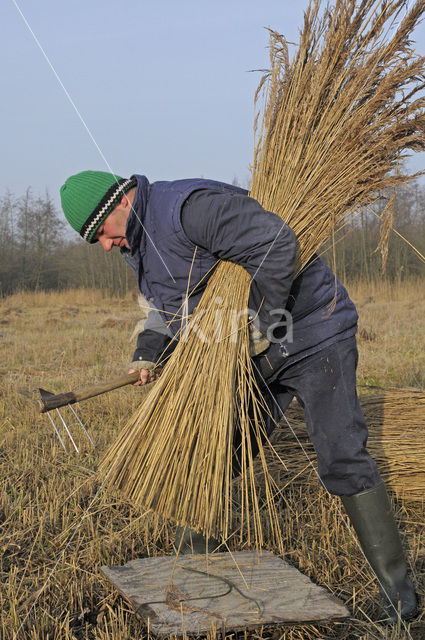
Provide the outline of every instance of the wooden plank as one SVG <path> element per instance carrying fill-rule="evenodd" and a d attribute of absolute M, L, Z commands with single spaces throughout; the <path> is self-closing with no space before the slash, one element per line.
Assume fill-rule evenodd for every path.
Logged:
<path fill-rule="evenodd" d="M 159 636 L 178 635 L 198 635 L 215 629 L 233 631 L 265 625 L 293 623 L 308 623 L 343 618 L 351 614 L 342 602 L 322 587 L 317 586 L 295 568 L 270 552 L 242 551 L 231 553 L 217 553 L 208 556 L 192 555 L 180 555 L 176 561 L 175 556 L 135 559 L 120 567 L 101 567 L 101 571 L 131 604 L 153 633 Z"/>

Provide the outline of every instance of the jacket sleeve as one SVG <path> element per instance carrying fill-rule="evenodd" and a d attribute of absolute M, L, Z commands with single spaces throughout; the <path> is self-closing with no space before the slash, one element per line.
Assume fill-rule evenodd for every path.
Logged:
<path fill-rule="evenodd" d="M 137 346 L 133 356 L 133 362 L 143 360 L 153 362 L 159 364 L 163 364 L 171 354 L 178 342 L 172 339 L 172 334 L 163 321 L 158 311 L 152 309 L 149 313 L 142 332 L 138 334 L 137 342 Z"/>
<path fill-rule="evenodd" d="M 266 334 L 268 327 L 279 320 L 283 313 L 293 281 L 296 255 L 296 237 L 291 228 L 276 215 L 267 211 L 253 198 L 237 193 L 226 193 L 210 190 L 199 190 L 190 196 L 183 207 L 181 218 L 183 229 L 190 240 L 195 244 L 205 249 L 218 258 L 239 264 L 247 270 L 251 277 L 251 284 L 249 306 L 254 312 L 258 312 L 259 326 L 262 333 Z"/>

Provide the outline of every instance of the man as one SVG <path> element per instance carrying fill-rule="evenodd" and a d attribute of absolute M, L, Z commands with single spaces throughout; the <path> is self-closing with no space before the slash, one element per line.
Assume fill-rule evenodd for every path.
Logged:
<path fill-rule="evenodd" d="M 278 216 L 266 211 L 242 189 L 223 183 L 201 179 L 149 183 L 145 176 L 135 175 L 128 179 L 102 172 L 86 171 L 69 178 L 61 188 L 62 207 L 69 223 L 89 243 L 100 242 L 106 252 L 117 246 L 137 277 L 140 291 L 155 309 L 149 315 L 144 330 L 138 337 L 131 370 L 140 369 L 140 384 L 145 384 L 155 376 L 155 366 L 169 355 L 179 336 L 182 300 L 187 299 L 189 315 L 196 306 L 219 260 L 227 260 L 243 266 L 251 276 L 250 306 L 258 316 L 258 335 L 253 345 L 253 362 L 272 416 L 278 421 L 294 395 L 304 409 L 308 431 L 316 450 L 321 481 L 332 494 L 340 495 L 366 556 L 377 576 L 386 599 L 385 609 L 390 618 L 395 619 L 398 605 L 404 618 L 412 618 L 416 609 L 415 592 L 408 576 L 399 536 L 385 488 L 375 463 L 366 451 L 367 429 L 356 394 L 357 349 L 355 340 L 357 313 L 346 291 L 329 269 L 316 255 L 294 280 L 296 241 L 294 233 Z M 196 552 L 205 550 L 205 540 L 193 537 Z M 293 324 L 288 331 L 288 316 Z"/>

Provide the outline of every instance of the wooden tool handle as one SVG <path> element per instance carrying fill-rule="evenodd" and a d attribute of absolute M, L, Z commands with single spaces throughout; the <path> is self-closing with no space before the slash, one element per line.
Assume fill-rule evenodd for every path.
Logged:
<path fill-rule="evenodd" d="M 40 414 L 66 405 L 75 403 L 121 387 L 130 384 L 135 383 L 139 378 L 140 371 L 138 371 L 128 374 L 117 379 L 100 383 L 78 390 L 60 394 L 48 396 L 40 399 Z"/>

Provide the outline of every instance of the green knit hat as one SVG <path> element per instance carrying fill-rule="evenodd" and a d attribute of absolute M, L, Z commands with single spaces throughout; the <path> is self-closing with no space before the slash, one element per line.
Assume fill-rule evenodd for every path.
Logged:
<path fill-rule="evenodd" d="M 126 193 L 137 184 L 135 177 L 128 179 L 110 173 L 90 170 L 81 172 L 68 178 L 60 190 L 62 208 L 65 216 L 71 227 L 79 233 L 89 244 L 97 241 L 94 237 L 97 230 L 104 220 L 120 202 L 122 195 Z"/>

